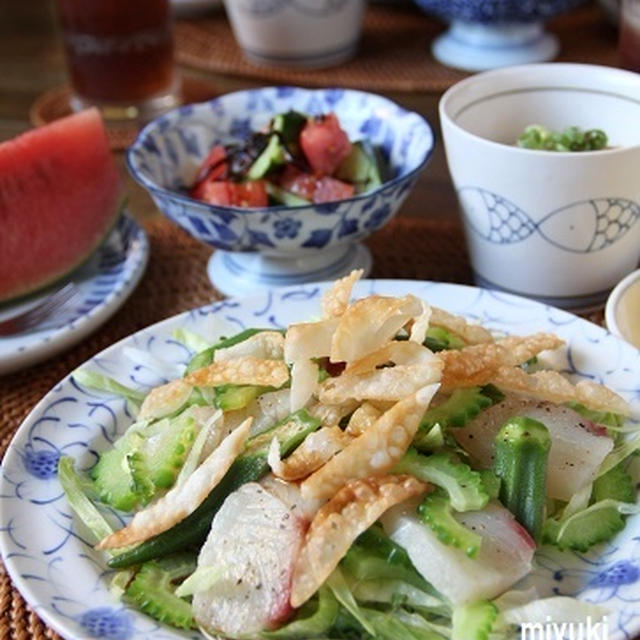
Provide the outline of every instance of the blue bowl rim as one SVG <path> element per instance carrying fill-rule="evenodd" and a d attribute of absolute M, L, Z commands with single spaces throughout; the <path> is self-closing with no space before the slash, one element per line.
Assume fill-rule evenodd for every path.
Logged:
<path fill-rule="evenodd" d="M 126 163 L 128 171 L 137 182 L 146 189 L 156 194 L 166 196 L 186 204 L 196 203 L 210 211 L 231 211 L 235 213 L 250 214 L 269 212 L 290 211 L 297 211 L 325 206 L 337 207 L 342 204 L 365 200 L 386 190 L 391 187 L 405 182 L 424 169 L 430 160 L 436 146 L 436 136 L 434 130 L 426 118 L 417 112 L 405 109 L 390 99 L 378 94 L 354 89 L 340 88 L 341 91 L 374 97 L 388 103 L 396 109 L 406 114 L 412 114 L 418 117 L 431 135 L 432 143 L 418 165 L 403 176 L 397 176 L 370 191 L 349 198 L 319 204 L 315 203 L 300 205 L 282 205 L 254 208 L 214 205 L 186 196 L 178 192 L 162 187 L 140 173 L 134 165 L 132 158 L 135 150 L 141 147 L 143 138 L 148 135 L 148 131 L 158 126 L 159 121 L 173 115 L 188 106 L 195 107 L 210 104 L 227 97 L 258 91 L 287 89 L 306 92 L 310 94 L 324 92 L 333 88 L 312 89 L 287 85 L 276 85 L 249 89 L 245 89 L 220 95 L 207 101 L 182 105 L 165 113 L 148 123 L 141 129 L 133 143 L 128 148 L 126 154 Z"/>

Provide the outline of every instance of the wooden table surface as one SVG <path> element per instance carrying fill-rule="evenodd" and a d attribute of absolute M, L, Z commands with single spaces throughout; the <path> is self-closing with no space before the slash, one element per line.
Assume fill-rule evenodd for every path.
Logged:
<path fill-rule="evenodd" d="M 56 20 L 54 0 L 0 0 L 0 140 L 8 139 L 30 127 L 29 110 L 35 99 L 46 90 L 67 81 L 64 56 Z M 429 165 L 403 207 L 401 214 L 409 216 L 454 217 L 458 215 L 454 192 L 446 165 L 437 113 L 437 106 L 440 95 L 435 93 L 386 93 L 388 97 L 406 107 L 422 113 L 434 127 L 436 134 L 436 149 Z M 205 73 L 183 68 L 184 75 L 211 82 L 219 94 L 260 84 L 251 80 Z M 130 209 L 137 218 L 144 219 L 159 213 L 145 192 L 127 176 Z M 615 33 L 611 28 L 611 49 L 616 48 Z M 118 154 L 121 164 L 123 154 Z"/>

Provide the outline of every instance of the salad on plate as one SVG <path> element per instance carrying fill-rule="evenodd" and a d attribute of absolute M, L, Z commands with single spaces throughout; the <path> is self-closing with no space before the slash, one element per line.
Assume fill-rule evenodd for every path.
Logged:
<path fill-rule="evenodd" d="M 638 512 L 631 459 L 640 445 L 626 402 L 612 390 L 587 379 L 574 384 L 544 363 L 564 342 L 551 333 L 499 336 L 410 294 L 399 297 L 374 295 L 351 302 L 351 290 L 361 273 L 356 271 L 335 283 L 323 296 L 319 319 L 290 325 L 284 330 L 253 328 L 211 344 L 198 335 L 180 329 L 175 337 L 197 351 L 182 375 L 144 394 L 88 369 L 73 373 L 77 385 L 119 393 L 127 399 L 135 420 L 85 475 L 68 456 L 60 460 L 58 474 L 70 504 L 112 571 L 112 591 L 159 622 L 185 629 L 199 628 L 205 636 L 220 638 L 350 638 L 483 640 L 513 637 L 520 623 L 549 619 L 603 618 L 606 608 L 566 596 L 546 597 L 516 584 L 534 568 L 537 549 L 546 544 L 566 552 L 584 552 L 623 530 L 626 516 Z M 132 513 L 124 527 L 112 517 L 115 511 Z"/>

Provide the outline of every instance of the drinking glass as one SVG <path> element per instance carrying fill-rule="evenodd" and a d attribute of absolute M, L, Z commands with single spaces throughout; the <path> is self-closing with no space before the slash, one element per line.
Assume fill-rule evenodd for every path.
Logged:
<path fill-rule="evenodd" d="M 620 23 L 619 50 L 619 58 L 620 66 L 633 71 L 640 72 L 640 0 L 622 0 L 621 6 Z"/>
<path fill-rule="evenodd" d="M 99 106 L 106 120 L 140 119 L 147 120 L 178 104 L 179 82 L 174 68 L 170 0 L 57 0 L 73 93 L 72 106 L 76 111 L 92 105 Z"/>

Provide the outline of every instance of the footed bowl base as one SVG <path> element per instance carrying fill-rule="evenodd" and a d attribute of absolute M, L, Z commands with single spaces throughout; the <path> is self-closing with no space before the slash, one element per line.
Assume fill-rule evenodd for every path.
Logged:
<path fill-rule="evenodd" d="M 354 269 L 363 268 L 365 277 L 371 272 L 372 260 L 370 251 L 363 245 L 358 243 L 336 247 L 319 252 L 293 256 L 272 256 L 259 253 L 243 253 L 218 250 L 213 253 L 207 265 L 208 276 L 214 287 L 227 296 L 242 296 L 258 293 L 261 289 L 301 284 L 317 281 L 332 280 L 348 274 Z"/>

